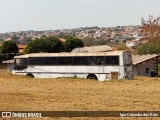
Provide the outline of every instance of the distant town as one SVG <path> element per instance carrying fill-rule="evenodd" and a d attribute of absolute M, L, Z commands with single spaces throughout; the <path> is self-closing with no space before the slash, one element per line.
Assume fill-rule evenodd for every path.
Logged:
<path fill-rule="evenodd" d="M 60 40 L 65 41 L 65 37 L 71 35 L 83 40 L 85 46 L 100 45 L 108 45 L 113 47 L 121 43 L 126 44 L 126 47 L 131 47 L 129 48 L 135 49 L 135 48 L 138 44 L 147 42 L 147 40 L 145 36 L 141 33 L 141 31 L 140 27 L 143 26 L 144 22 L 143 18 L 141 21 L 141 25 L 133 26 L 134 25 L 126 26 L 107 27 L 103 27 L 101 28 L 96 26 L 92 27 L 88 27 L 71 29 L 54 30 L 38 31 L 30 30 L 30 31 L 8 32 L 10 33 L 0 33 L 0 42 L 7 41 L 11 40 L 16 41 L 17 44 L 22 45 L 26 45 L 33 40 L 34 40 L 43 36 L 55 36 L 59 38 Z"/>
<path fill-rule="evenodd" d="M 107 44 L 111 46 L 113 46 L 116 44 L 123 43 L 121 42 L 127 43 L 128 46 L 134 46 L 134 44 L 136 44 L 141 40 L 143 39 L 144 42 L 144 35 L 142 34 L 141 33 L 139 29 L 140 26 L 118 26 L 116 27 L 103 28 L 95 27 L 91 27 L 72 29 L 55 30 L 39 31 L 32 31 L 34 30 L 26 31 L 15 32 L 5 33 L 1 33 L 0 36 L 0 42 L 4 41 L 8 41 L 13 39 L 17 39 L 18 43 L 24 45 L 28 44 L 31 41 L 44 35 L 47 36 L 56 36 L 62 39 L 62 40 L 68 35 L 73 35 L 80 39 L 81 39 L 87 42 L 87 40 L 90 41 L 97 41 L 97 45 L 99 41 L 99 44 Z M 90 44 L 88 41 L 88 46 L 90 46 Z M 137 40 L 138 42 L 136 42 Z"/>

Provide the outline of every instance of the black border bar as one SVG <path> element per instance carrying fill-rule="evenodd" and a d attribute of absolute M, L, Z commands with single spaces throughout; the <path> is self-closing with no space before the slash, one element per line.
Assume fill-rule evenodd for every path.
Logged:
<path fill-rule="evenodd" d="M 160 111 L 0 111 L 0 117 L 5 117 L 5 115 L 9 117 L 160 117 Z M 5 114 L 6 113 L 8 114 Z"/>

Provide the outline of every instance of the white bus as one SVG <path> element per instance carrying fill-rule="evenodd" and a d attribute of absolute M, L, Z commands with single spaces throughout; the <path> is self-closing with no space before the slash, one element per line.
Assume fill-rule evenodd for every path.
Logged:
<path fill-rule="evenodd" d="M 50 78 L 69 77 L 76 77 L 81 78 L 96 79 L 100 81 L 103 81 L 113 79 L 133 79 L 133 75 L 132 58 L 131 53 L 128 51 L 110 51 L 112 52 L 107 52 L 87 53 L 40 53 L 28 54 L 14 57 L 14 68 L 12 71 L 13 74 L 17 74 L 22 75 L 38 78 Z"/>

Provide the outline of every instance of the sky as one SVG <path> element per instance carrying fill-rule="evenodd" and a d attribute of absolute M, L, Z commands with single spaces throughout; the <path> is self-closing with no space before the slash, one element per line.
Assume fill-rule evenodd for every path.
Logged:
<path fill-rule="evenodd" d="M 141 16 L 147 20 L 149 15 L 152 15 L 156 17 L 160 17 L 160 0 L 0 0 L 0 33 L 9 32 L 23 31 L 28 30 L 40 30 L 38 31 L 44 30 L 67 29 L 77 28 L 82 27 L 92 27 L 90 26 L 107 27 L 121 26 L 130 25 L 140 25 Z"/>

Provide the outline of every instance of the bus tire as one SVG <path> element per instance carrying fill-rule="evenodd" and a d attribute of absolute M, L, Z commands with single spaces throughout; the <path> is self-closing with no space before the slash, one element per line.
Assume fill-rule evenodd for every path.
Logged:
<path fill-rule="evenodd" d="M 31 73 L 29 73 L 25 76 L 29 77 L 34 78 L 34 75 Z"/>
<path fill-rule="evenodd" d="M 97 76 L 94 74 L 89 74 L 87 77 L 87 79 L 91 79 L 98 80 Z"/>

